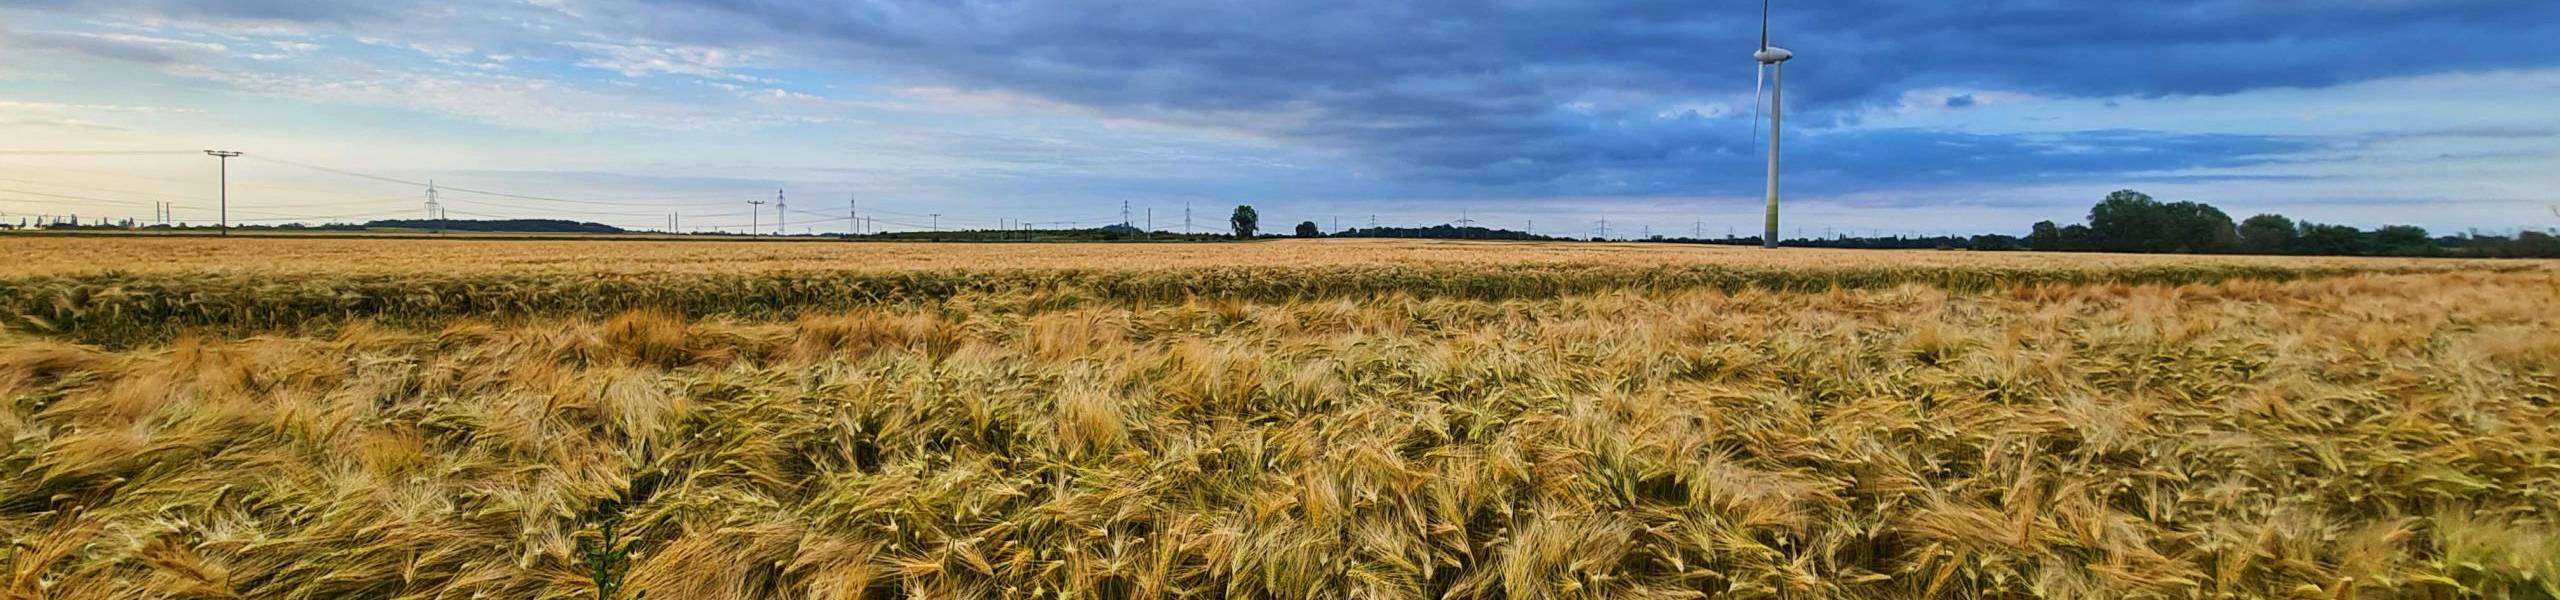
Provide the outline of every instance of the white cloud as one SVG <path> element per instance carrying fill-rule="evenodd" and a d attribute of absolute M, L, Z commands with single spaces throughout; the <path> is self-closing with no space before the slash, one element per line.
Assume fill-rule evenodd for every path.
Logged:
<path fill-rule="evenodd" d="M 1679 102 L 1671 105 L 1655 113 L 1656 118 L 1668 120 L 1672 119 L 1695 118 L 1711 119 L 1732 117 L 1743 114 L 1732 105 L 1719 102 Z"/>
<path fill-rule="evenodd" d="M 698 46 L 642 45 L 595 42 L 559 42 L 558 45 L 582 51 L 588 54 L 575 63 L 579 66 L 618 72 L 627 77 L 642 77 L 659 74 L 670 74 L 758 83 L 772 83 L 765 79 L 730 71 L 755 63 L 756 52 Z"/>
<path fill-rule="evenodd" d="M 359 63 L 337 62 L 315 71 L 254 71 L 226 68 L 188 67 L 175 70 L 178 74 L 219 83 L 244 92 L 322 103 L 402 108 L 511 127 L 545 131 L 592 131 L 626 127 L 682 131 L 746 128 L 797 121 L 753 113 L 651 98 L 633 93 L 607 92 L 557 80 L 470 71 L 427 71 L 394 69 Z"/>
<path fill-rule="evenodd" d="M 60 103 L 0 100 L 0 112 L 36 112 L 56 114 L 82 112 L 126 113 L 192 113 L 197 111 L 193 109 L 161 106 L 137 105 Z"/>

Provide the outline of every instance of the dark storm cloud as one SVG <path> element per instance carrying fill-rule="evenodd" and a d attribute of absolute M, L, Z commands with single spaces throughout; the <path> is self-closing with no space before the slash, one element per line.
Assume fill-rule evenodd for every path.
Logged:
<path fill-rule="evenodd" d="M 517 14 L 549 3 L 103 0 L 0 0 L 0 6 L 45 6 L 69 12 L 139 11 L 246 19 L 360 22 L 373 33 L 410 32 L 423 21 L 496 46 L 573 31 L 635 41 L 762 49 L 889 73 L 901 81 L 1005 92 L 1087 107 L 1116 116 L 1241 131 L 1351 152 L 1387 176 L 1511 191 L 1567 194 L 1714 193 L 1717 185 L 1749 186 L 1758 153 L 1747 118 L 1759 3 L 1745 1 L 1645 0 L 1196 1 L 588 0 L 538 18 L 470 20 L 470 14 Z M 2271 87 L 2318 87 L 2401 75 L 2560 65 L 2560 3 L 2549 0 L 2164 0 L 2137 2 L 2050 0 L 1826 0 L 1777 2 L 1774 40 L 1800 56 L 1787 69 L 1790 129 L 1806 131 L 1787 146 L 1806 183 L 1841 188 L 1929 181 L 2005 182 L 2253 164 L 2323 144 L 2317 140 L 2111 132 L 2024 136 L 1860 129 L 1857 116 L 1920 89 L 1988 89 L 2064 97 L 2211 95 Z M 1945 108 L 1974 108 L 1978 96 L 1945 97 Z"/>
<path fill-rule="evenodd" d="M 1158 2 L 778 3 L 753 0 L 658 0 L 645 29 L 701 43 L 733 43 L 768 30 L 832 55 L 851 56 L 964 86 L 992 88 L 1176 122 L 1193 121 L 1350 149 L 1410 174 L 1496 186 L 1588 185 L 1586 192 L 1646 191 L 1703 182 L 1688 170 L 1747 165 L 1749 131 L 1741 119 L 1658 119 L 1645 104 L 1583 113 L 1563 109 L 1594 90 L 1638 91 L 1653 100 L 1747 98 L 1757 7 L 1745 2 Z M 2560 1 L 2352 0 L 2312 4 L 2221 0 L 2110 3 L 2049 1 L 1911 2 L 1779 2 L 1775 39 L 1800 53 L 1786 74 L 1798 124 L 1853 125 L 1857 108 L 1892 105 L 1905 90 L 1936 86 L 1993 88 L 2068 97 L 2222 94 L 2266 87 L 2310 87 L 2451 70 L 2560 64 Z M 2141 140 L 2139 154 L 2033 152 L 2035 140 L 1994 141 L 1956 133 L 1874 134 L 1882 146 L 1832 147 L 1848 138 L 1816 136 L 1795 147 L 1812 169 L 1832 155 L 1889 180 L 1952 172 L 1997 180 L 2226 164 L 2262 148 L 2225 139 Z M 1932 153 L 1959 149 L 2010 152 L 1952 165 Z M 1970 107 L 1973 97 L 1956 95 L 1945 106 Z"/>
<path fill-rule="evenodd" d="M 1362 92 L 1393 94 L 1449 81 L 1482 81 L 1503 99 L 1535 99 L 1589 87 L 1640 87 L 1653 90 L 1730 92 L 1749 76 L 1747 55 L 1756 41 L 1756 8 L 1744 2 L 1224 2 L 767 2 L 755 0 L 654 0 L 661 32 L 726 43 L 754 38 L 762 28 L 823 40 L 981 83 L 1085 102 L 1218 109 L 1263 107 Z M 1779 3 L 1776 41 L 1800 52 L 1791 74 L 1820 103 L 1875 102 L 1916 84 L 1979 83 L 2059 95 L 2219 94 L 2270 86 L 2311 86 L 2444 70 L 2550 65 L 2560 61 L 2560 4 L 2543 0 L 2336 0 L 2314 4 L 2201 0 L 2110 3 L 2033 0 L 1916 3 L 1896 0 Z"/>

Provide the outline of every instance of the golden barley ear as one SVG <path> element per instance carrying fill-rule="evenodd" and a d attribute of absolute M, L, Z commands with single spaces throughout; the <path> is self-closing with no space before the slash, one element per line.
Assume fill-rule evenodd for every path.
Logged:
<path fill-rule="evenodd" d="M 601 331 L 602 343 L 608 354 L 622 361 L 671 369 L 685 366 L 691 362 L 693 356 L 687 347 L 688 320 L 679 314 L 663 309 L 640 309 L 619 314 L 606 321 Z"/>

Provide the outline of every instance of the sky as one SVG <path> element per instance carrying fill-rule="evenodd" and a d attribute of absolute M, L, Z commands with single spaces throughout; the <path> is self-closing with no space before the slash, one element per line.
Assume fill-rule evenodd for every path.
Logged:
<path fill-rule="evenodd" d="M 1233 205 L 1256 205 L 1268 230 L 1312 220 L 1324 229 L 1461 222 L 1559 235 L 1690 235 L 1753 235 L 1760 221 L 1766 108 L 1755 105 L 1759 5 L 1744 0 L 1395 2 L 735 0 L 0 0 L 0 222 L 46 214 L 151 220 L 164 202 L 178 221 L 214 221 L 219 165 L 201 149 L 244 151 L 229 163 L 231 218 L 250 223 L 423 217 L 428 180 L 453 218 L 568 218 L 630 227 L 740 230 L 847 231 L 856 212 L 878 229 L 1095 226 L 1128 220 L 1164 230 L 1219 230 Z M 2265 212 L 2349 225 L 2419 224 L 2441 233 L 2560 227 L 2560 2 L 2545 0 L 2159 0 L 2127 3 L 2069 0 L 1776 0 L 1771 39 L 1798 56 L 1784 67 L 1785 235 L 2024 233 L 2034 221 L 2076 222 L 2111 189 L 2211 203 L 2238 218 Z"/>

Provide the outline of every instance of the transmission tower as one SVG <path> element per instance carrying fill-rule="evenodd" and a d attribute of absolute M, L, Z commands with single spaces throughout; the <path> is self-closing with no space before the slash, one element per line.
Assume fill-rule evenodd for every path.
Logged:
<path fill-rule="evenodd" d="M 425 209 L 427 214 L 426 218 L 430 221 L 431 231 L 439 236 L 442 232 L 442 223 L 439 217 L 440 204 L 438 200 L 438 191 L 433 182 L 430 178 L 426 191 Z"/>
<path fill-rule="evenodd" d="M 861 222 L 858 213 L 858 198 L 856 194 L 848 192 L 848 229 L 857 235 L 861 233 L 860 226 Z"/>
<path fill-rule="evenodd" d="M 1609 229 L 1607 220 L 1604 217 L 1598 220 L 1596 227 L 1597 238 L 1605 240 L 1609 238 Z"/>
<path fill-rule="evenodd" d="M 775 202 L 777 206 L 777 234 L 783 236 L 788 236 L 787 225 L 787 204 L 784 199 L 783 190 L 778 189 Z"/>

